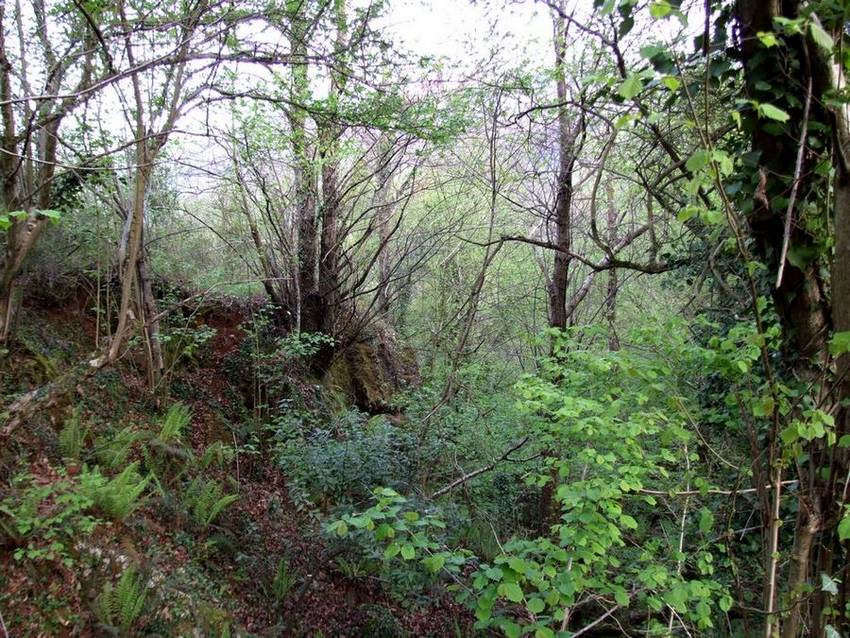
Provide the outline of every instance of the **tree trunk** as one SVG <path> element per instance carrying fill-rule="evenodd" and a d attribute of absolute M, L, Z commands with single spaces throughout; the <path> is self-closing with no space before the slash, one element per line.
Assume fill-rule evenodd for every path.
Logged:
<path fill-rule="evenodd" d="M 616 330 L 616 301 L 619 285 L 617 268 L 609 268 L 605 306 L 605 314 L 609 332 L 609 351 L 619 351 L 620 345 Z M 607 236 L 608 246 L 615 246 L 618 240 L 617 225 L 617 216 L 614 198 L 613 183 L 609 180 L 606 185 L 607 209 L 606 207 Z"/>
<path fill-rule="evenodd" d="M 289 43 L 292 56 L 299 61 L 292 66 L 291 100 L 293 104 L 289 109 L 287 115 L 290 127 L 291 147 L 293 155 L 293 171 L 297 234 L 297 299 L 293 300 L 296 311 L 296 329 L 307 331 L 316 331 L 320 328 L 319 313 L 317 242 L 316 173 L 306 125 L 307 113 L 303 106 L 310 96 L 308 54 L 306 40 L 310 23 L 304 14 L 307 3 L 300 3 L 289 11 Z"/>
<path fill-rule="evenodd" d="M 806 202 L 809 193 L 824 188 L 813 166 L 818 154 L 799 147 L 806 142 L 807 113 L 799 103 L 783 105 L 790 113 L 787 134 L 775 135 L 769 127 L 755 126 L 752 135 L 752 149 L 760 153 L 758 172 L 761 179 L 748 220 L 758 258 L 768 266 L 768 272 L 779 273 L 772 296 L 786 336 L 786 356 L 798 378 L 816 383 L 828 358 L 826 345 L 830 330 L 850 331 L 850 192 L 846 157 L 848 137 L 844 112 L 828 111 L 823 98 L 838 87 L 828 55 L 806 35 L 785 38 L 785 46 L 772 49 L 763 46 L 757 34 L 772 31 L 775 17 L 796 19 L 803 5 L 795 1 L 781 3 L 776 0 L 740 0 L 736 6 L 748 99 L 770 103 L 775 97 L 765 80 L 791 75 L 798 86 L 810 87 L 811 95 L 801 97 L 811 105 L 811 121 L 832 123 L 836 175 L 834 186 L 835 251 L 830 281 L 826 279 L 825 257 L 805 225 L 793 222 L 801 216 L 798 207 L 785 208 L 794 187 L 799 191 L 795 203 Z M 825 609 L 829 603 L 819 585 L 810 583 L 817 547 L 831 543 L 846 497 L 842 490 L 847 470 L 846 451 L 832 447 L 823 440 L 816 440 L 807 445 L 808 463 L 819 470 L 800 474 L 797 521 L 787 578 L 776 577 L 773 582 L 786 584 L 790 611 L 781 628 L 783 638 L 796 638 L 804 626 L 811 630 L 815 623 L 822 632 L 822 622 L 810 617 L 811 610 Z M 822 388 L 825 411 L 837 407 L 836 436 L 848 431 L 846 408 L 839 407 L 849 393 L 846 379 L 835 386 L 827 380 Z M 806 262 L 786 258 L 793 251 L 818 256 Z M 779 621 L 768 618 L 765 635 L 779 634 Z M 849 367 L 846 354 L 837 361 L 838 378 Z M 767 593 L 772 588 L 765 586 L 765 605 L 768 610 L 776 607 Z M 819 565 L 827 573 L 835 573 L 836 565 Z M 805 595 L 805 586 L 813 586 L 812 593 Z M 770 436 L 774 441 L 777 435 L 776 424 Z M 832 554 L 821 550 L 823 561 Z"/>
<path fill-rule="evenodd" d="M 580 113 L 578 122 L 574 125 L 571 121 L 569 109 L 567 105 L 568 95 L 565 71 L 566 25 L 563 17 L 566 13 L 565 0 L 560 0 L 560 6 L 554 18 L 554 39 L 556 90 L 558 102 L 557 117 L 558 168 L 554 209 L 554 235 L 553 242 L 557 247 L 553 259 L 553 270 L 548 292 L 549 302 L 549 325 L 564 330 L 568 325 L 570 314 L 567 307 L 567 291 L 569 283 L 571 256 L 573 174 L 577 151 L 576 146 L 578 135 L 584 119 Z"/>
<path fill-rule="evenodd" d="M 158 311 L 147 266 L 146 249 L 141 249 L 137 265 L 138 286 L 140 294 L 141 318 L 143 322 L 145 338 L 147 346 L 147 357 L 149 384 L 151 391 L 155 390 L 163 378 L 165 366 L 160 338 L 160 323 Z"/>
<path fill-rule="evenodd" d="M 339 304 L 339 256 L 340 250 L 339 239 L 340 209 L 338 179 L 338 148 L 336 142 L 339 131 L 336 126 L 328 124 L 321 129 L 320 136 L 322 167 L 322 183 L 321 228 L 319 274 L 319 294 L 321 303 L 320 307 L 319 328 L 321 332 L 330 335 L 335 335 L 336 318 Z"/>

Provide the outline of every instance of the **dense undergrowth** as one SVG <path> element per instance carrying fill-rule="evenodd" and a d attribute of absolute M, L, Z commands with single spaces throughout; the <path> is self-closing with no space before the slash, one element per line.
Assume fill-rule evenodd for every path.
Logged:
<path fill-rule="evenodd" d="M 447 372 L 436 366 L 416 385 L 394 395 L 393 412 L 368 414 L 355 408 L 334 383 L 315 377 L 309 363 L 324 337 L 281 334 L 245 307 L 215 314 L 194 329 L 204 334 L 175 356 L 168 392 L 150 393 L 132 359 L 96 374 L 77 388 L 72 407 L 44 415 L 15 435 L 1 457 L 3 480 L 0 520 L 3 547 L 0 607 L 15 636 L 78 635 L 265 635 L 388 636 L 555 635 L 571 623 L 599 621 L 601 635 L 641 613 L 651 635 L 668 635 L 671 617 L 684 628 L 707 635 L 747 635 L 733 605 L 748 606 L 746 578 L 759 556 L 748 532 L 753 498 L 745 493 L 733 500 L 721 488 L 747 480 L 746 451 L 723 433 L 742 429 L 739 400 L 758 416 L 761 396 L 753 393 L 760 351 L 746 325 L 734 326 L 722 340 L 722 325 L 668 321 L 623 333 L 621 350 L 609 351 L 604 330 L 586 329 L 550 335 L 555 347 L 536 372 L 494 393 L 499 369 L 474 363 L 453 370 L 459 388 L 449 402 L 442 399 Z M 62 313 L 34 310 L 4 378 L 6 397 L 52 378 L 90 346 L 85 336 L 63 331 Z M 812 411 L 811 428 L 828 417 Z"/>

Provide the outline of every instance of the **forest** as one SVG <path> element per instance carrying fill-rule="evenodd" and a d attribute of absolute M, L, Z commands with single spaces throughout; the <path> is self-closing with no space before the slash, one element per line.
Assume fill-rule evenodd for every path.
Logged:
<path fill-rule="evenodd" d="M 832 0 L 0 0 L 0 638 L 71 637 L 601 637 L 850 638 L 850 87 L 850 2 Z"/>

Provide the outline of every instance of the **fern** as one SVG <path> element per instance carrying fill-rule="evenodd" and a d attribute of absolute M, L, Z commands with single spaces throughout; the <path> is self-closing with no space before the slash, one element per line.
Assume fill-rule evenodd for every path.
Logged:
<path fill-rule="evenodd" d="M 58 441 L 60 449 L 64 457 L 70 459 L 78 460 L 83 449 L 89 433 L 89 428 L 83 428 L 81 417 L 82 410 L 80 406 L 76 406 L 73 411 L 71 417 L 68 418 L 59 434 Z"/>
<path fill-rule="evenodd" d="M 111 479 L 104 477 L 96 466 L 92 471 L 85 466 L 80 476 L 80 491 L 93 502 L 95 506 L 116 521 L 122 521 L 141 505 L 140 497 L 148 485 L 150 478 L 141 478 L 138 472 L 139 462 L 134 462 L 129 465 L 119 474 Z"/>
<path fill-rule="evenodd" d="M 221 485 L 214 479 L 207 480 L 197 476 L 192 482 L 187 489 L 184 497 L 187 509 L 196 523 L 204 528 L 210 525 L 223 510 L 238 499 L 238 494 L 225 494 Z"/>
<path fill-rule="evenodd" d="M 191 420 L 191 411 L 184 404 L 177 402 L 172 405 L 167 412 L 163 420 L 161 429 L 158 438 L 161 443 L 167 445 L 176 443 L 180 441 L 183 429 L 188 425 Z"/>
<path fill-rule="evenodd" d="M 137 574 L 136 569 L 131 566 L 124 571 L 115 586 L 110 582 L 105 583 L 101 592 L 95 600 L 95 612 L 103 624 L 119 628 L 127 633 L 141 615 L 147 595 L 147 586 L 144 578 Z"/>
<path fill-rule="evenodd" d="M 200 466 L 205 469 L 214 464 L 221 467 L 231 462 L 235 456 L 235 452 L 234 448 L 220 441 L 215 441 L 205 449 L 203 456 L 200 461 Z"/>
<path fill-rule="evenodd" d="M 97 456 L 101 463 L 112 469 L 126 465 L 131 450 L 134 444 L 142 438 L 142 434 L 134 430 L 130 427 L 126 427 L 110 438 L 105 437 L 98 439 L 96 446 Z"/>
<path fill-rule="evenodd" d="M 278 563 L 277 570 L 272 585 L 272 592 L 275 602 L 280 603 L 284 600 L 297 581 L 296 574 L 290 570 L 289 562 L 283 557 Z"/>

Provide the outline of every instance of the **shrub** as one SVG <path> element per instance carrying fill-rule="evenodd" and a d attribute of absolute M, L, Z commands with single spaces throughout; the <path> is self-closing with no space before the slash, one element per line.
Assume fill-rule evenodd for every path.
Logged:
<path fill-rule="evenodd" d="M 295 489 L 304 492 L 312 502 L 323 507 L 362 501 L 368 498 L 374 485 L 386 485 L 398 488 L 405 486 L 411 474 L 411 456 L 416 444 L 415 438 L 403 429 L 393 426 L 380 416 L 365 422 L 362 414 L 350 411 L 331 428 L 318 429 L 303 437 L 296 436 L 278 445 L 278 463 L 289 478 Z"/>
<path fill-rule="evenodd" d="M 0 534 L 17 547 L 12 554 L 16 560 L 60 560 L 68 566 L 72 565 L 75 559 L 73 549 L 76 539 L 91 533 L 100 521 L 88 513 L 93 504 L 92 499 L 79 491 L 70 479 L 64 478 L 51 484 L 39 484 L 32 475 L 24 474 L 13 479 L 13 492 L 0 502 Z"/>

